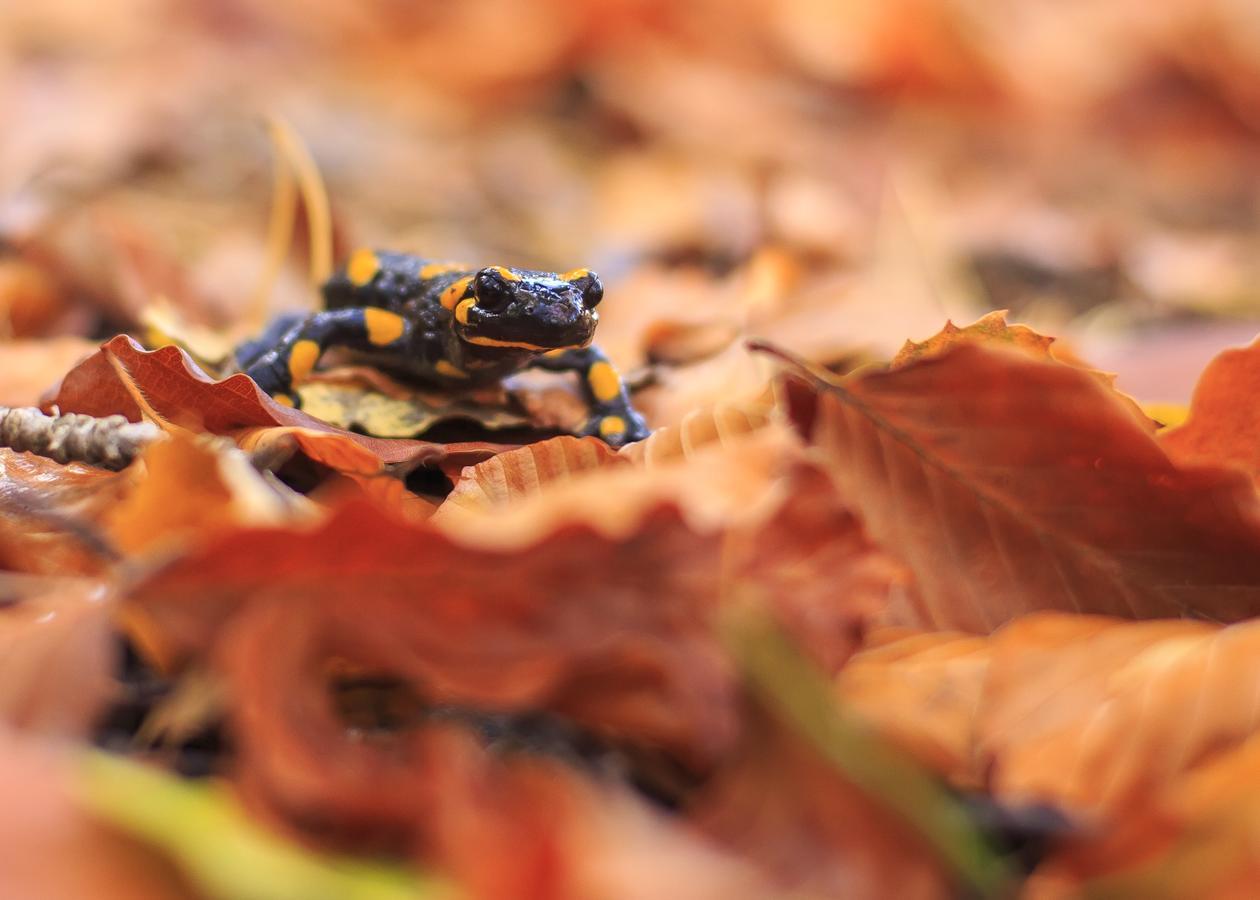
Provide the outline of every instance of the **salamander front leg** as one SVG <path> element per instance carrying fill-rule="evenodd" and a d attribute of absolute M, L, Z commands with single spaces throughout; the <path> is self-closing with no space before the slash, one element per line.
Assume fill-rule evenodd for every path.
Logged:
<path fill-rule="evenodd" d="M 614 448 L 645 438 L 651 433 L 641 415 L 634 410 L 624 383 L 604 353 L 594 346 L 545 355 L 533 361 L 530 366 L 551 371 L 575 371 L 579 374 L 585 395 L 590 406 L 590 416 L 580 433 L 584 435 L 597 435 Z"/>
<path fill-rule="evenodd" d="M 257 357 L 244 370 L 261 388 L 281 403 L 297 406 L 301 403 L 293 387 L 308 376 L 324 351 L 334 346 L 344 346 L 356 349 L 389 348 L 394 345 L 402 346 L 408 337 L 408 325 L 403 317 L 388 311 L 370 307 L 340 309 L 316 313 L 291 326 L 273 347 Z"/>

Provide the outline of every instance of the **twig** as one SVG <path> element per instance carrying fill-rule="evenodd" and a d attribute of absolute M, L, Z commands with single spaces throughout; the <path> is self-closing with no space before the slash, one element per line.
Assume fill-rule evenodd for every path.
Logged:
<path fill-rule="evenodd" d="M 46 415 L 36 408 L 13 408 L 0 406 L 0 445 L 19 451 L 31 452 L 62 463 L 77 462 L 90 464 L 113 470 L 123 469 L 150 443 L 163 435 L 161 429 L 149 422 L 132 423 L 119 414 L 101 418 L 83 414 Z"/>

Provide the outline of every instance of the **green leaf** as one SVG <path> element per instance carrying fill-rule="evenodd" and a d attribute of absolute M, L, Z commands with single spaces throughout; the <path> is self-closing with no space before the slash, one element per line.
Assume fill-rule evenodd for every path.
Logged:
<path fill-rule="evenodd" d="M 396 865 L 320 854 L 296 844 L 256 823 L 226 787 L 211 783 L 191 782 L 124 758 L 94 752 L 85 757 L 78 793 L 86 808 L 103 821 L 165 852 L 189 877 L 191 882 L 212 900 L 455 900 L 457 895 L 449 885 Z"/>

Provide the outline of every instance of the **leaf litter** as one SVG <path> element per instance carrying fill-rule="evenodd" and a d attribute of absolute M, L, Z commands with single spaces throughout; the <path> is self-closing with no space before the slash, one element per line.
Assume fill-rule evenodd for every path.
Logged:
<path fill-rule="evenodd" d="M 341 10 L 244 0 L 220 11 L 135 0 L 98 28 L 69 1 L 0 12 L 0 106 L 18 123 L 0 153 L 0 402 L 152 424 L 154 435 L 120 473 L 0 447 L 0 775 L 12 808 L 0 820 L 0 894 L 242 900 L 336 897 L 602 898 L 1246 896 L 1254 884 L 1260 583 L 1254 344 L 1204 358 L 1199 334 L 1254 335 L 1257 18 L 1232 0 L 1040 10 L 929 0 L 890 4 L 482 2 L 439 10 L 376 2 Z M 274 313 L 315 309 L 313 284 L 360 244 L 563 271 L 590 264 L 609 284 L 598 340 L 625 376 L 655 434 L 620 451 L 569 433 L 586 415 L 576 383 L 533 373 L 488 390 L 447 394 L 332 357 L 301 388 L 304 412 L 278 404 L 230 368 L 230 350 Z M 269 223 L 263 218 L 266 140 L 276 154 Z M 259 129 L 232 96 L 278 111 Z"/>

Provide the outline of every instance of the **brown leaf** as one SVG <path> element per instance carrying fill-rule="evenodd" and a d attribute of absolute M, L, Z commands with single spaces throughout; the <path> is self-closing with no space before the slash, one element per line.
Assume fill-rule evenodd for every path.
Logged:
<path fill-rule="evenodd" d="M 1260 609 L 1260 509 L 1252 485 L 1232 471 L 1178 467 L 1162 450 L 1122 400 L 1084 371 L 966 344 L 904 369 L 827 383 L 811 376 L 812 385 L 791 387 L 790 405 L 799 428 L 825 455 L 829 471 L 875 541 L 905 562 L 915 576 L 918 598 L 909 617 L 928 626 L 987 632 L 1016 616 L 1037 609 L 1059 609 L 1137 617 L 1200 615 L 1229 621 L 1248 617 Z"/>
<path fill-rule="evenodd" d="M 1160 442 L 1171 458 L 1186 465 L 1234 465 L 1244 470 L 1255 479 L 1260 477 L 1260 421 L 1250 400 L 1260 388 L 1260 340 L 1247 347 L 1227 350 L 1218 355 L 1204 370 L 1195 389 L 1187 421 L 1183 425 L 1160 432 Z"/>
<path fill-rule="evenodd" d="M 111 607 L 105 586 L 99 582 L 64 579 L 47 579 L 0 575 L 0 714 L 0 720 L 10 727 L 24 731 L 85 738 L 115 690 L 111 676 L 115 652 L 111 622 Z"/>

